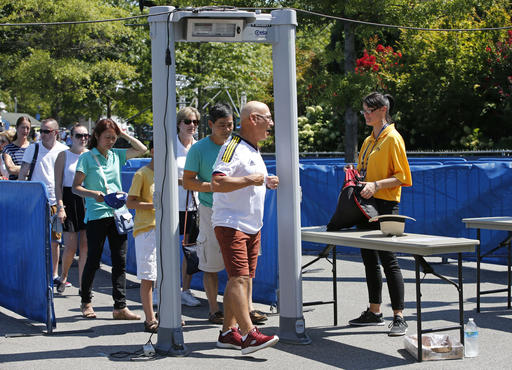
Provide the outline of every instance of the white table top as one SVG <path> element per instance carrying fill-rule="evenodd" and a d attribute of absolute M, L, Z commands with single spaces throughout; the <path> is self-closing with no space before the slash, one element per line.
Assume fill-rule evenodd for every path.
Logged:
<path fill-rule="evenodd" d="M 461 220 L 466 224 L 466 228 L 488 229 L 493 230 L 501 230 L 512 231 L 512 217 L 506 216 L 501 217 L 491 217 L 469 218 L 465 218 Z"/>
<path fill-rule="evenodd" d="M 466 252 L 474 252 L 475 246 L 479 244 L 478 240 L 470 239 L 407 233 L 400 236 L 387 236 L 378 230 L 353 230 L 333 231 L 327 232 L 325 226 L 301 227 L 302 241 L 314 242 L 328 244 L 360 248 L 397 252 L 425 256 L 439 254 Z"/>

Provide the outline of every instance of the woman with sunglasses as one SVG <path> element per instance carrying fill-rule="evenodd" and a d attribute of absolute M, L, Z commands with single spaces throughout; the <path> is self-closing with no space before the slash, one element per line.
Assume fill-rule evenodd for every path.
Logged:
<path fill-rule="evenodd" d="M 374 197 L 376 201 L 377 210 L 380 215 L 387 214 L 398 214 L 402 186 L 412 186 L 412 180 L 403 139 L 396 129 L 392 121 L 390 113 L 394 103 L 392 96 L 374 92 L 363 98 L 363 114 L 367 126 L 372 127 L 372 134 L 365 139 L 360 150 L 357 168 L 364 178 L 364 187 L 361 191 L 361 196 L 366 199 Z M 389 336 L 403 336 L 407 330 L 407 323 L 403 317 L 404 301 L 404 286 L 403 277 L 395 253 L 384 251 L 378 251 L 361 248 L 361 255 L 364 263 L 369 299 L 369 307 L 357 318 L 349 321 L 349 325 L 360 326 L 385 325 L 381 311 L 382 293 L 382 275 L 379 260 L 383 267 L 387 282 L 393 313 L 393 321 L 390 325 Z M 373 228 L 378 228 L 378 223 L 370 223 L 364 227 Z"/>
<path fill-rule="evenodd" d="M 97 121 L 89 145 L 89 151 L 82 154 L 78 161 L 72 187 L 73 193 L 85 198 L 86 204 L 85 222 L 88 245 L 87 259 L 84 268 L 81 281 L 81 311 L 84 318 L 92 319 L 96 317 L 92 304 L 92 286 L 95 274 L 99 267 L 105 241 L 107 237 L 111 254 L 112 266 L 112 296 L 114 301 L 113 318 L 117 320 L 140 320 L 140 316 L 130 311 L 126 304 L 126 270 L 127 234 L 119 234 L 116 226 L 114 216 L 114 210 L 105 203 L 104 195 L 122 191 L 121 178 L 121 169 L 128 159 L 139 156 L 147 151 L 147 147 L 137 139 L 122 131 L 110 117 Z M 131 148 L 125 149 L 113 148 L 119 136 L 131 143 Z"/>
<path fill-rule="evenodd" d="M 55 189 L 57 204 L 57 216 L 63 225 L 65 247 L 62 257 L 62 269 L 60 277 L 55 281 L 58 292 L 62 294 L 67 286 L 68 273 L 72 263 L 78 247 L 79 247 L 79 258 L 78 262 L 79 282 L 81 282 L 82 274 L 85 264 L 87 256 L 87 238 L 85 230 L 86 228 L 84 221 L 85 213 L 85 206 L 84 199 L 72 193 L 72 186 L 78 160 L 81 154 L 88 151 L 87 146 L 89 139 L 88 129 L 80 123 L 75 123 L 71 129 L 70 135 L 72 140 L 70 149 L 59 153 L 55 165 Z"/>
<path fill-rule="evenodd" d="M 30 144 L 28 138 L 31 128 L 31 122 L 29 117 L 24 116 L 20 116 L 16 123 L 16 133 L 13 142 L 5 146 L 2 156 L 9 175 L 9 180 L 17 180 L 21 167 L 23 157 L 25 150 Z"/>
<path fill-rule="evenodd" d="M 195 243 L 198 233 L 197 222 L 196 224 L 198 198 L 196 192 L 191 192 L 188 201 L 188 205 L 185 204 L 187 200 L 187 191 L 183 187 L 183 176 L 186 159 L 189 149 L 196 141 L 194 137 L 196 133 L 200 118 L 200 113 L 195 107 L 186 107 L 177 112 L 177 127 L 178 131 L 177 140 L 177 164 L 178 170 L 179 200 L 180 234 L 184 234 L 185 212 L 188 209 L 186 230 L 188 239 L 185 243 Z M 182 304 L 188 306 L 199 306 L 200 302 L 192 293 L 190 290 L 192 275 L 187 274 L 187 260 L 183 257 L 182 264 L 182 291 L 181 296 Z"/>

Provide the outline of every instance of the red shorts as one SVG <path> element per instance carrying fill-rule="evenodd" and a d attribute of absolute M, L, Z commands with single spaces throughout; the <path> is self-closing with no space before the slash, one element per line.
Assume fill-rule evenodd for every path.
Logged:
<path fill-rule="evenodd" d="M 261 232 L 254 234 L 247 234 L 235 229 L 221 226 L 214 227 L 215 234 L 219 243 L 228 277 L 248 276 L 254 279 L 260 245 L 260 240 Z"/>

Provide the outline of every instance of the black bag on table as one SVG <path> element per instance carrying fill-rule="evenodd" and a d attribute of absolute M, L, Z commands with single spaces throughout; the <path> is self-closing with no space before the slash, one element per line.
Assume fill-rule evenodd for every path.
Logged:
<path fill-rule="evenodd" d="M 336 209 L 327 226 L 327 231 L 333 231 L 352 227 L 358 225 L 365 225 L 369 219 L 378 215 L 377 207 L 375 198 L 366 199 L 362 198 L 360 194 L 364 186 L 361 182 L 363 178 L 356 169 L 350 168 L 346 170 L 344 183 L 341 191 L 339 195 Z"/>

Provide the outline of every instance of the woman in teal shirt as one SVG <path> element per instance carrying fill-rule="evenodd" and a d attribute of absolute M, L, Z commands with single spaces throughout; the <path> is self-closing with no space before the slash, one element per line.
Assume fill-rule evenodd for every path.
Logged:
<path fill-rule="evenodd" d="M 126 307 L 126 267 L 127 235 L 121 235 L 117 231 L 113 215 L 114 209 L 108 206 L 104 201 L 104 195 L 115 192 L 122 191 L 121 182 L 121 169 L 127 159 L 142 155 L 147 149 L 140 141 L 121 131 L 116 123 L 112 119 L 100 119 L 95 126 L 89 147 L 89 151 L 81 155 L 78 161 L 73 186 L 73 193 L 86 198 L 86 213 L 85 217 L 88 246 L 87 259 L 82 276 L 81 287 L 81 310 L 84 318 L 96 318 L 92 305 L 92 286 L 95 274 L 99 266 L 105 240 L 108 236 L 112 262 L 112 278 L 114 306 L 113 315 L 114 319 L 129 320 L 139 320 L 140 316 L 133 313 Z M 119 136 L 131 143 L 131 149 L 114 149 L 113 147 Z"/>

